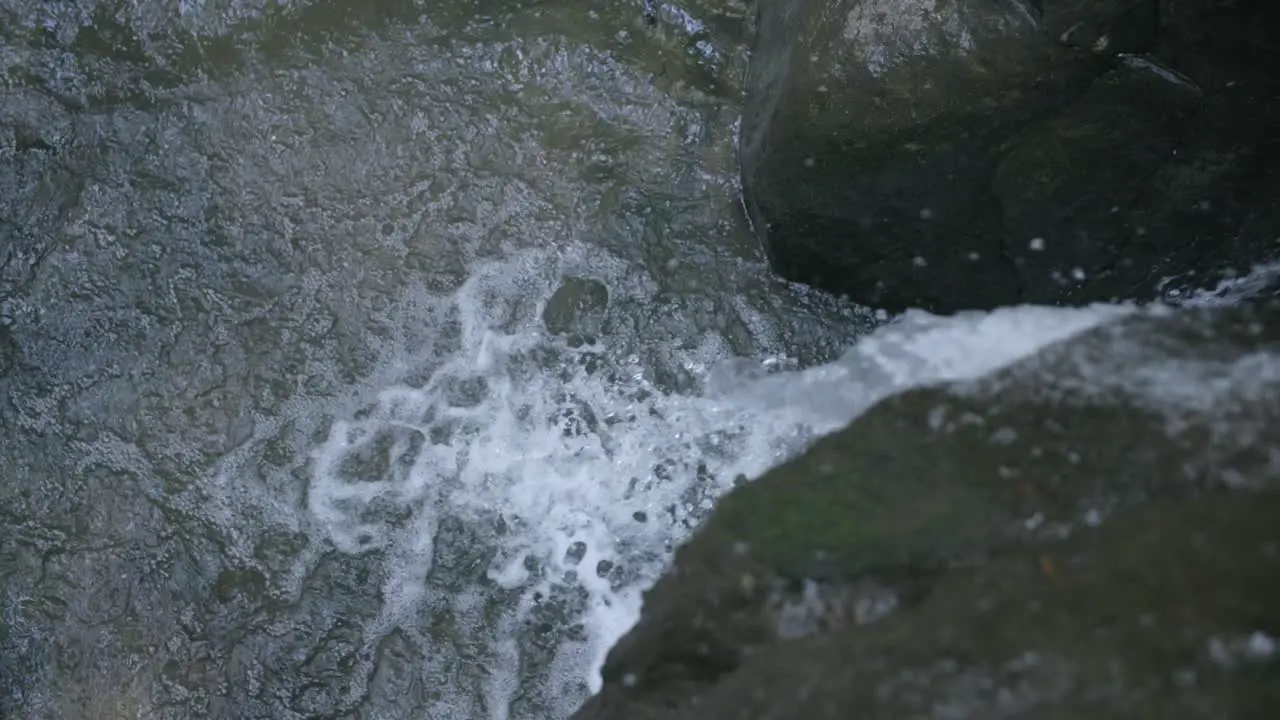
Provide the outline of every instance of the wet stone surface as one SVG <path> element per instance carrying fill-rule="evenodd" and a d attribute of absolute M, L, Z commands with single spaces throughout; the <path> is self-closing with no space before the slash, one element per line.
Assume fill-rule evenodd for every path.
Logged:
<path fill-rule="evenodd" d="M 576 334 L 580 336 L 589 336 L 598 332 L 609 301 L 608 288 L 598 280 L 579 278 L 567 278 L 549 299 L 542 315 L 543 322 L 548 331 L 554 334 Z"/>
<path fill-rule="evenodd" d="M 914 307 L 944 312 L 1027 303 L 1064 304 L 1177 298 L 1280 259 L 1280 223 L 1271 168 L 1280 156 L 1273 129 L 1277 126 L 1274 34 L 1280 22 L 1276 5 L 1260 0 L 1107 0 L 1043 3 L 997 0 L 763 0 L 746 88 L 742 150 L 744 196 L 753 224 L 779 274 L 892 312 Z"/>
<path fill-rule="evenodd" d="M 857 331 L 840 303 L 795 292 L 768 276 L 753 239 L 740 232 L 731 140 L 743 50 L 734 35 L 744 15 L 733 3 L 661 7 L 652 29 L 632 2 L 514 6 L 472 1 L 264 2 L 260 0 L 23 2 L 0 0 L 0 675 L 0 716 L 30 718 L 546 717 L 566 714 L 586 693 L 586 657 L 547 667 L 548 648 L 576 633 L 573 611 L 551 616 L 549 636 L 510 624 L 531 582 L 498 588 L 485 562 L 515 534 L 540 539 L 537 521 L 501 536 L 492 501 L 479 511 L 455 498 L 505 481 L 496 469 L 467 486 L 458 471 L 499 454 L 468 451 L 511 392 L 510 438 L 562 437 L 551 408 L 587 360 L 563 345 L 484 352 L 478 336 L 518 344 L 564 277 L 606 277 L 613 295 L 631 298 L 616 313 L 613 346 L 597 349 L 596 376 L 640 376 L 723 327 L 749 327 L 748 346 L 838 349 Z M 648 314 L 657 291 L 666 290 L 674 311 Z"/>
<path fill-rule="evenodd" d="M 578 713 L 577 718 L 847 718 L 947 714 L 1001 717 L 1248 717 L 1257 709 L 1280 707 L 1280 656 L 1272 643 L 1280 632 L 1280 537 L 1273 520 L 1280 498 L 1275 452 L 1280 445 L 1280 417 L 1270 399 L 1280 387 L 1280 309 L 1274 303 L 1230 309 L 1168 311 L 1111 322 L 976 381 L 915 390 L 889 398 L 801 455 L 726 495 L 646 598 L 641 621 L 612 651 L 605 667 L 606 687 Z"/>

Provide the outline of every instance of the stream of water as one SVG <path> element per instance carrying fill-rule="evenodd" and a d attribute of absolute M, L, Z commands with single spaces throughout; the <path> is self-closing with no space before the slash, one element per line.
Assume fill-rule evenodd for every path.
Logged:
<path fill-rule="evenodd" d="M 840 354 L 878 322 L 874 316 L 769 276 L 759 246 L 741 222 L 734 153 L 748 10 L 736 0 L 558 2 L 191 0 L 0 2 L 0 718 L 565 718 L 590 693 L 607 647 L 637 619 L 642 591 L 721 493 L 784 459 L 898 387 L 985 372 L 1126 309 L 1016 309 L 944 320 L 911 313 Z"/>

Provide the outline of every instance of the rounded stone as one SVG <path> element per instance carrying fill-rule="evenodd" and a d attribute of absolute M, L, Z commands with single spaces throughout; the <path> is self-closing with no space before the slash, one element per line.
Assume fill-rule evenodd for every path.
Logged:
<path fill-rule="evenodd" d="M 599 280 L 568 276 L 548 300 L 542 314 L 543 323 L 547 330 L 553 334 L 562 335 L 573 333 L 589 334 L 597 331 L 609 301 L 608 288 Z"/>

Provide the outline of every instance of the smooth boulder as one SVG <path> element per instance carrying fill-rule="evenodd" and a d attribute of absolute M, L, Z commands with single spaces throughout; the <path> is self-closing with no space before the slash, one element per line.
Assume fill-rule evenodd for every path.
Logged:
<path fill-rule="evenodd" d="M 1279 114 L 1272 98 L 1280 94 L 1280 47 L 1269 40 L 1280 26 L 1280 7 L 1256 0 L 1225 4 L 1198 0 L 761 0 L 746 90 L 740 154 L 744 203 L 777 273 L 847 296 L 856 302 L 893 311 L 916 306 L 940 313 L 1024 303 L 1079 304 L 1117 299 L 1144 300 L 1201 289 L 1280 257 L 1280 210 L 1273 199 L 1280 186 L 1267 169 L 1280 163 Z"/>
<path fill-rule="evenodd" d="M 1133 315 L 1071 338 L 981 380 L 913 390 L 887 399 L 801 456 L 727 495 L 704 526 L 677 552 L 672 569 L 646 594 L 641 621 L 612 651 L 604 669 L 605 688 L 575 716 L 580 720 L 717 718 L 1034 717 L 1229 718 L 1280 707 L 1280 429 L 1280 305 L 1261 303 L 1227 309 L 1165 310 Z"/>

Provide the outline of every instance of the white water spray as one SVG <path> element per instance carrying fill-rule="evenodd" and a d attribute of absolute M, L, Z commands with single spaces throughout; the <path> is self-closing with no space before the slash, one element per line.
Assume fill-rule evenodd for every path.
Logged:
<path fill-rule="evenodd" d="M 423 601 L 436 533 L 444 516 L 494 530 L 484 540 L 495 547 L 486 575 L 495 588 L 519 593 L 520 601 L 505 624 L 510 628 L 561 587 L 586 597 L 565 623 L 580 625 L 581 633 L 560 643 L 549 671 L 549 691 L 565 716 L 582 698 L 583 686 L 599 689 L 599 669 L 609 648 L 638 618 L 643 590 L 662 572 L 671 554 L 737 477 L 753 478 L 804 448 L 812 439 L 841 427 L 885 395 L 919 384 L 978 376 L 1131 309 L 1109 305 L 1077 310 L 1022 308 L 941 318 L 913 312 L 871 335 L 834 363 L 802 371 L 767 372 L 779 358 L 731 359 L 722 340 L 714 335 L 677 358 L 701 379 L 705 392 L 690 397 L 662 391 L 636 356 L 612 356 L 609 340 L 573 349 L 540 327 L 541 305 L 572 262 L 564 254 L 530 253 L 477 271 L 454 298 L 461 334 L 460 346 L 418 387 L 399 385 L 382 389 L 369 411 L 333 424 L 326 441 L 315 450 L 307 507 L 339 550 L 350 554 L 389 548 L 395 563 L 385 590 L 384 627 L 392 627 Z M 499 654 L 514 666 L 494 670 L 490 684 L 491 712 L 501 715 L 524 672 L 512 637 Z M 626 286 L 619 266 L 598 261 L 586 270 L 611 287 L 611 303 L 644 302 L 645 287 Z M 355 460 L 377 476 L 343 470 Z M 592 367 L 600 356 L 608 367 Z"/>

